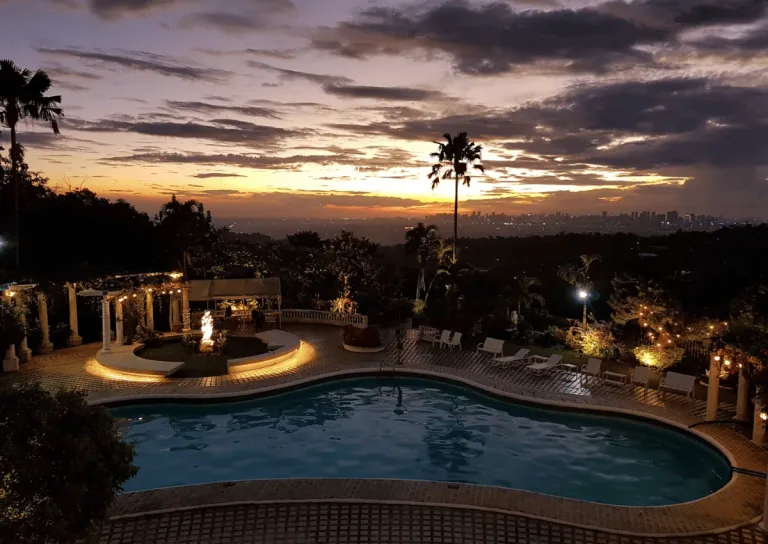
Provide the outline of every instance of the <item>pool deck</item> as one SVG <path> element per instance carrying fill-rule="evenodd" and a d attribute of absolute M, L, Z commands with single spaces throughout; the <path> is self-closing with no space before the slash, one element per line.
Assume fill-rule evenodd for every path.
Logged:
<path fill-rule="evenodd" d="M 501 488 L 417 481 L 328 479 L 225 483 L 124 494 L 118 499 L 100 542 L 372 542 L 585 542 L 650 542 L 662 537 L 674 537 L 675 542 L 762 542 L 762 534 L 753 524 L 761 514 L 765 481 L 761 478 L 738 473 L 721 491 L 692 503 L 661 507 L 621 507 L 595 504 Z M 293 358 L 270 367 L 229 376 L 180 379 L 124 376 L 105 370 L 95 362 L 96 345 L 81 346 L 34 358 L 17 373 L 0 376 L 0 387 L 31 380 L 40 380 L 46 388 L 72 387 L 87 390 L 92 403 L 169 399 L 225 398 L 260 395 L 325 378 L 393 371 L 436 376 L 473 385 L 501 396 L 569 406 L 635 413 L 685 427 L 702 420 L 706 402 L 650 390 L 607 384 L 568 373 L 539 379 L 520 370 L 501 370 L 488 366 L 489 355 L 443 351 L 420 342 L 406 341 L 401 365 L 396 364 L 397 353 L 390 341 L 382 354 L 359 354 L 342 350 L 340 329 L 320 326 L 294 326 L 286 328 L 303 339 L 301 349 Z M 768 454 L 727 425 L 705 425 L 695 428 L 703 437 L 718 444 L 739 468 L 765 472 Z M 733 415 L 733 406 L 720 405 L 723 418 Z"/>

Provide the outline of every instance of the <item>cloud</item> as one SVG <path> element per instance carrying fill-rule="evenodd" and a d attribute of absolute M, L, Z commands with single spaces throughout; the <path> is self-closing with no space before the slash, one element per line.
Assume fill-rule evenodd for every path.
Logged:
<path fill-rule="evenodd" d="M 348 153 L 343 150 L 333 151 L 326 154 L 298 154 L 286 156 L 264 155 L 183 153 L 136 153 L 132 155 L 114 156 L 103 160 L 108 163 L 167 164 L 187 164 L 235 167 L 257 169 L 297 171 L 310 164 L 328 166 L 347 165 L 356 167 L 360 171 L 377 172 L 397 168 L 424 166 L 424 164 L 416 161 L 409 151 L 390 148 L 383 148 L 370 155 L 362 156 L 358 153 Z"/>
<path fill-rule="evenodd" d="M 264 27 L 264 21 L 245 14 L 239 14 L 228 12 L 216 11 L 214 12 L 203 12 L 190 14 L 182 19 L 181 26 L 187 28 L 195 27 L 212 28 L 227 33 L 235 33 L 250 32 Z"/>
<path fill-rule="evenodd" d="M 273 144 L 290 137 L 296 137 L 304 135 L 300 131 L 250 123 L 249 122 L 225 119 L 213 120 L 208 124 L 193 122 L 180 123 L 176 122 L 149 122 L 133 120 L 129 121 L 108 119 L 92 122 L 69 119 L 63 121 L 75 130 L 90 132 L 123 132 L 140 134 L 149 136 L 207 140 L 228 144 L 251 145 L 264 145 Z"/>
<path fill-rule="evenodd" d="M 247 61 L 247 65 L 251 67 L 271 72 L 278 74 L 278 77 L 283 80 L 303 80 L 322 85 L 344 85 L 353 83 L 352 79 L 342 76 L 338 76 L 305 72 L 275 67 L 268 64 L 256 61 Z"/>
<path fill-rule="evenodd" d="M 176 101 L 168 100 L 165 105 L 172 110 L 184 110 L 193 111 L 199 113 L 212 113 L 231 112 L 249 116 L 277 119 L 281 116 L 273 109 L 254 106 L 238 106 L 215 104 L 199 101 Z"/>
<path fill-rule="evenodd" d="M 89 0 L 88 6 L 93 13 L 99 17 L 106 20 L 112 20 L 121 18 L 127 16 L 143 14 L 152 10 L 169 7 L 180 2 L 177 0 Z"/>
<path fill-rule="evenodd" d="M 315 48 L 351 58 L 365 58 L 376 54 L 404 55 L 419 51 L 443 54 L 452 60 L 456 70 L 468 75 L 487 75 L 519 71 L 522 67 L 539 65 L 548 69 L 600 73 L 618 69 L 654 64 L 653 55 L 643 48 L 674 41 L 682 30 L 708 25 L 755 21 L 765 13 L 766 3 L 762 0 L 653 0 L 629 2 L 615 1 L 574 9 L 565 8 L 517 10 L 507 3 L 495 2 L 477 5 L 464 0 L 446 0 L 441 3 L 425 2 L 404 8 L 373 7 L 365 10 L 356 18 L 333 27 L 320 30 L 312 40 Z"/>
<path fill-rule="evenodd" d="M 228 79 L 233 73 L 221 69 L 201 68 L 185 64 L 171 57 L 136 51 L 121 51 L 117 53 L 108 53 L 100 51 L 88 51 L 70 48 L 49 48 L 41 47 L 36 50 L 40 53 L 57 57 L 71 58 L 93 63 L 107 68 L 116 67 L 131 70 L 149 72 L 165 76 L 195 81 L 218 82 Z"/>
<path fill-rule="evenodd" d="M 208 172 L 206 173 L 200 173 L 196 174 L 192 177 L 200 179 L 222 178 L 243 177 L 247 177 L 241 174 L 231 173 L 226 173 Z"/>
<path fill-rule="evenodd" d="M 326 93 L 349 98 L 372 99 L 399 101 L 423 101 L 444 98 L 443 93 L 433 90 L 405 87 L 385 87 L 353 85 L 331 84 L 324 84 L 323 89 Z"/>

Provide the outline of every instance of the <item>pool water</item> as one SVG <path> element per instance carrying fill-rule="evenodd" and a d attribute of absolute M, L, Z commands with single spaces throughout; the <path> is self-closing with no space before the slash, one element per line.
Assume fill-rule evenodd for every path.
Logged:
<path fill-rule="evenodd" d="M 224 404 L 156 404 L 112 409 L 114 416 L 130 419 L 125 438 L 136 443 L 138 474 L 125 485 L 127 491 L 223 481 L 280 478 L 385 478 L 459 482 L 506 487 L 601 503 L 620 505 L 666 505 L 698 499 L 717 490 L 730 480 L 730 465 L 720 453 L 699 439 L 667 427 L 626 418 L 545 409 L 494 399 L 463 387 L 430 380 L 395 378 L 365 378 L 332 382 L 262 399 Z"/>

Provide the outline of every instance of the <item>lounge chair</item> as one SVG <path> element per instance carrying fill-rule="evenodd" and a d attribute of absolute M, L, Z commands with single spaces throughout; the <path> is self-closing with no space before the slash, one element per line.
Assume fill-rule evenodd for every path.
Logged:
<path fill-rule="evenodd" d="M 547 374 L 556 368 L 560 363 L 562 359 L 562 356 L 553 354 L 545 362 L 537 363 L 525 367 L 528 371 L 535 375 L 543 375 Z"/>
<path fill-rule="evenodd" d="M 504 341 L 495 338 L 487 337 L 485 341 L 477 345 L 477 352 L 483 351 L 499 357 L 503 356 L 503 349 Z"/>
<path fill-rule="evenodd" d="M 461 342 L 462 332 L 455 332 L 452 336 L 449 341 L 445 343 L 441 343 L 441 347 L 445 346 L 452 350 L 454 347 L 458 347 L 461 351 Z"/>
<path fill-rule="evenodd" d="M 432 339 L 432 344 L 433 348 L 436 343 L 440 345 L 440 347 L 449 342 L 451 333 L 449 330 L 443 330 L 440 336 L 435 335 Z"/>
<path fill-rule="evenodd" d="M 599 379 L 600 377 L 602 360 L 594 358 L 589 358 L 587 364 L 582 366 L 581 373 L 584 375 L 595 377 Z"/>
<path fill-rule="evenodd" d="M 683 393 L 685 393 L 688 397 L 693 398 L 696 377 L 694 376 L 682 374 L 674 372 L 667 372 L 660 382 L 659 387 L 659 391 L 663 393 L 667 390 Z"/>
<path fill-rule="evenodd" d="M 630 385 L 638 384 L 643 386 L 647 390 L 649 386 L 650 376 L 651 372 L 648 367 L 639 366 L 634 368 L 630 380 Z"/>
<path fill-rule="evenodd" d="M 515 355 L 503 357 L 496 357 L 491 361 L 491 365 L 495 367 L 504 368 L 508 368 L 527 361 L 528 359 L 529 350 L 524 348 L 519 350 Z"/>

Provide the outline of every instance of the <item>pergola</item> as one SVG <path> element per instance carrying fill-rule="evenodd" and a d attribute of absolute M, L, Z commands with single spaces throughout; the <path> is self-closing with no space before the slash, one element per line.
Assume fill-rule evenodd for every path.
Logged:
<path fill-rule="evenodd" d="M 245 301 L 249 299 L 255 299 L 263 301 L 271 301 L 276 303 L 279 312 L 282 300 L 280 279 L 276 277 L 269 278 L 223 279 L 203 280 L 192 280 L 186 283 L 189 290 L 189 300 L 199 302 L 205 301 L 238 300 Z"/>

